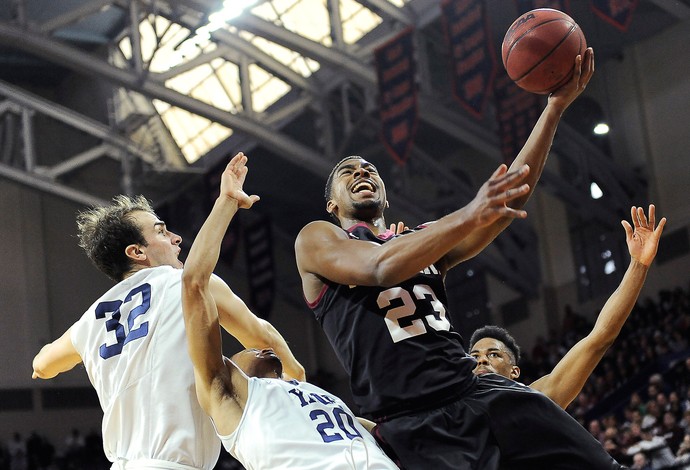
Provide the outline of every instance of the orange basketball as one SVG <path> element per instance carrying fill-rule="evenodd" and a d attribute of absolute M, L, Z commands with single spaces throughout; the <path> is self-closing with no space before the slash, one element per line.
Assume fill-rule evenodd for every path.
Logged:
<path fill-rule="evenodd" d="M 572 76 L 576 56 L 585 52 L 587 46 L 583 32 L 571 17 L 560 11 L 542 7 L 528 12 L 516 19 L 505 34 L 502 45 L 502 60 L 509 77 L 519 86 L 529 92 L 540 94 L 549 94 L 569 81 Z"/>

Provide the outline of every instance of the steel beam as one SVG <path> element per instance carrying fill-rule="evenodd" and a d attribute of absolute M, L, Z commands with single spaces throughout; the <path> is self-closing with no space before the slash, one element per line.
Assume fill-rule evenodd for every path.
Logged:
<path fill-rule="evenodd" d="M 0 80 L 0 95 L 6 96 L 10 101 L 33 110 L 101 139 L 134 155 L 148 162 L 157 162 L 157 157 L 139 149 L 135 143 L 117 134 L 107 126 L 95 120 L 91 119 L 62 106 L 49 102 L 12 85 Z"/>
<path fill-rule="evenodd" d="M 14 48 L 18 48 L 82 73 L 104 79 L 152 98 L 156 98 L 218 123 L 251 135 L 274 152 L 302 165 L 320 177 L 324 177 L 330 172 L 330 164 L 310 148 L 255 121 L 233 114 L 170 89 L 150 80 L 143 79 L 127 70 L 117 68 L 104 61 L 75 48 L 45 37 L 39 36 L 13 25 L 0 22 L 0 44 Z"/>
<path fill-rule="evenodd" d="M 34 189 L 60 197 L 67 200 L 86 206 L 104 205 L 108 202 L 86 193 L 82 192 L 47 179 L 41 178 L 33 174 L 28 173 L 0 163 L 0 175 L 8 179 L 25 186 Z"/>

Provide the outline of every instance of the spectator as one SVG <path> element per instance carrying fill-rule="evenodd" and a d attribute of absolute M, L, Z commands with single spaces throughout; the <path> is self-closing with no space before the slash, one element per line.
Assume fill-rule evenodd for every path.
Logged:
<path fill-rule="evenodd" d="M 668 410 L 673 413 L 675 417 L 679 420 L 682 418 L 683 412 L 681 405 L 681 403 L 678 392 L 674 390 L 669 393 L 669 398 Z"/>
<path fill-rule="evenodd" d="M 647 403 L 647 410 L 645 415 L 643 416 L 641 425 L 643 429 L 652 428 L 658 424 L 661 424 L 661 412 L 658 405 L 656 401 L 651 398 Z"/>
<path fill-rule="evenodd" d="M 646 457 L 644 453 L 638 451 L 633 457 L 633 464 L 631 469 L 638 470 L 654 470 L 652 466 L 648 462 Z"/>
<path fill-rule="evenodd" d="M 676 454 L 677 460 L 678 461 L 686 462 L 690 463 L 690 434 L 685 434 L 683 440 L 680 445 Z"/>
<path fill-rule="evenodd" d="M 690 433 L 690 409 L 689 409 L 685 411 L 683 415 L 683 419 L 681 421 L 680 426 L 684 429 L 685 433 Z"/>
<path fill-rule="evenodd" d="M 651 428 L 643 428 L 642 433 L 642 440 L 627 449 L 627 455 L 633 455 L 633 460 L 636 453 L 644 453 L 648 458 L 651 464 L 652 468 L 661 468 L 675 464 L 675 457 L 668 445 L 663 437 L 654 435 Z"/>
<path fill-rule="evenodd" d="M 679 426 L 675 417 L 671 412 L 667 411 L 663 416 L 662 424 L 656 429 L 656 434 L 664 438 L 673 454 L 676 454 L 683 439 L 685 434 L 684 430 Z"/>
<path fill-rule="evenodd" d="M 633 422 L 630 426 L 624 433 L 622 437 L 621 443 L 623 448 L 629 448 L 642 440 L 642 432 L 640 424 Z"/>
<path fill-rule="evenodd" d="M 662 415 L 667 411 L 669 411 L 670 407 L 670 404 L 668 398 L 666 394 L 662 392 L 662 393 L 657 394 L 656 398 L 656 402 Z"/>
<path fill-rule="evenodd" d="M 600 421 L 596 419 L 594 419 L 589 422 L 588 429 L 591 434 L 600 442 L 603 444 L 604 440 L 604 430 L 602 429 Z"/>

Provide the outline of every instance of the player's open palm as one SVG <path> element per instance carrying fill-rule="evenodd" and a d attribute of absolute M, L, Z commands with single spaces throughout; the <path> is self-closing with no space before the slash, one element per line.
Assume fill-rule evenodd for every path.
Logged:
<path fill-rule="evenodd" d="M 243 187 L 248 170 L 246 164 L 247 158 L 241 151 L 231 159 L 221 177 L 220 192 L 233 199 L 237 200 L 239 208 L 247 209 L 260 199 L 257 195 L 248 195 L 244 192 Z"/>
<path fill-rule="evenodd" d="M 659 241 L 666 222 L 666 217 L 662 218 L 657 226 L 655 220 L 655 206 L 650 203 L 647 217 L 642 207 L 632 206 L 631 211 L 632 225 L 625 220 L 621 221 L 626 233 L 626 241 L 631 257 L 646 266 L 650 266 L 657 252 Z"/>
<path fill-rule="evenodd" d="M 466 207 L 472 220 L 480 227 L 489 225 L 504 217 L 515 218 L 526 218 L 526 211 L 511 208 L 508 203 L 529 193 L 529 185 L 522 183 L 530 170 L 528 165 L 524 165 L 513 171 L 508 171 L 507 166 L 503 163 L 482 186 L 475 197 Z"/>

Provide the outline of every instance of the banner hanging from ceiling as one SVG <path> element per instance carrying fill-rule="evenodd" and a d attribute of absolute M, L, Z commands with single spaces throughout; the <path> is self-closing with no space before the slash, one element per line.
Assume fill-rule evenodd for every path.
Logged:
<path fill-rule="evenodd" d="M 633 15 L 638 3 L 638 0 L 591 0 L 591 7 L 596 14 L 605 21 L 622 31 L 626 31 L 632 21 Z"/>
<path fill-rule="evenodd" d="M 494 91 L 496 112 L 499 128 L 500 145 L 505 164 L 510 165 L 524 145 L 541 113 L 540 95 L 527 92 L 519 88 L 504 71 L 496 78 Z"/>
<path fill-rule="evenodd" d="M 451 64 L 452 92 L 455 99 L 468 111 L 477 118 L 482 117 L 489 96 L 491 91 L 496 73 L 497 63 L 493 43 L 483 0 L 444 0 L 441 5 L 444 33 L 450 50 Z"/>
<path fill-rule="evenodd" d="M 379 48 L 374 51 L 377 72 L 379 92 L 379 111 L 381 123 L 381 134 L 384 144 L 392 157 L 400 164 L 404 164 L 414 141 L 418 125 L 418 113 L 416 75 L 416 65 L 414 55 L 414 28 L 409 28 Z"/>

